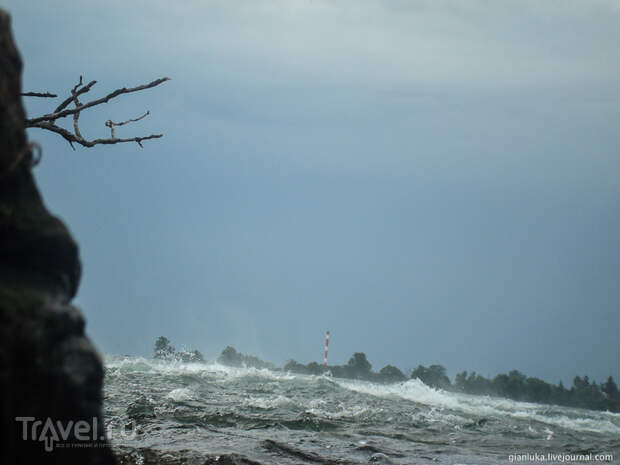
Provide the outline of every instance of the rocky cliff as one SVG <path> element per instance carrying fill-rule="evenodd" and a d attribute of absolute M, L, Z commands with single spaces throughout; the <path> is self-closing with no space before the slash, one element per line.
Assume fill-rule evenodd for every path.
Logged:
<path fill-rule="evenodd" d="M 99 356 L 84 332 L 85 323 L 80 311 L 70 303 L 76 292 L 80 277 L 80 264 L 77 244 L 61 221 L 47 211 L 32 176 L 33 152 L 24 130 L 24 110 L 20 96 L 22 63 L 12 37 L 9 15 L 0 10 L 0 439 L 0 464 L 114 464 L 115 460 L 103 436 L 102 399 L 103 366 Z"/>

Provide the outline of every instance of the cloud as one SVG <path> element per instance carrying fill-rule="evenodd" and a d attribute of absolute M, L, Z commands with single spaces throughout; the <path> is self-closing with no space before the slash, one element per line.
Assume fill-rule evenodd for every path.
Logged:
<path fill-rule="evenodd" d="M 227 3 L 217 2 L 185 4 L 172 13 L 173 21 L 163 27 L 169 53 L 177 48 L 194 54 L 193 71 L 266 86 L 296 83 L 379 89 L 408 89 L 415 88 L 449 90 L 557 89 L 607 85 L 619 81 L 620 65 L 613 58 L 619 52 L 620 34 L 615 27 L 620 14 L 613 2 L 570 2 L 565 6 L 558 3 L 514 2 L 462 1 L 390 3 L 365 1 L 359 2 L 286 2 L 260 1 Z M 177 27 L 183 27 L 183 35 L 174 34 Z M 159 8 L 170 8 L 166 3 Z"/>
<path fill-rule="evenodd" d="M 612 174 L 619 166 L 612 155 L 619 141 L 613 130 L 619 117 L 620 87 L 620 39 L 618 2 L 604 0 L 556 2 L 466 0 L 382 2 L 378 1 L 176 1 L 84 3 L 79 23 L 66 20 L 76 9 L 71 2 L 46 2 L 36 17 L 25 5 L 15 21 L 53 21 L 59 33 L 38 46 L 26 69 L 26 83 L 45 74 L 55 82 L 72 83 L 78 73 L 86 72 L 101 82 L 99 91 L 170 74 L 174 80 L 156 93 L 161 104 L 174 109 L 173 121 L 154 111 L 149 124 L 167 124 L 167 137 L 189 140 L 207 127 L 214 151 L 224 146 L 243 157 L 266 159 L 331 170 L 371 172 L 462 179 L 471 178 L 569 186 L 597 184 L 607 190 L 619 187 Z M 141 110 L 152 98 L 150 93 L 114 107 L 122 115 L 132 115 L 137 101 Z"/>
<path fill-rule="evenodd" d="M 269 0 L 229 2 L 215 0 L 178 2 L 158 1 L 83 3 L 80 12 L 82 20 L 65 26 L 69 42 L 64 46 L 77 51 L 73 59 L 91 59 L 97 56 L 102 63 L 130 60 L 154 68 L 163 63 L 175 64 L 198 79 L 214 79 L 258 87 L 332 86 L 373 90 L 494 91 L 562 92 L 588 88 L 594 93 L 605 90 L 618 96 L 620 35 L 617 25 L 620 19 L 619 2 L 609 0 L 549 2 L 521 1 L 497 2 L 482 0 L 409 1 L 405 2 L 302 0 L 295 1 Z M 49 16 L 74 14 L 75 6 L 69 2 L 51 2 L 43 6 Z"/>

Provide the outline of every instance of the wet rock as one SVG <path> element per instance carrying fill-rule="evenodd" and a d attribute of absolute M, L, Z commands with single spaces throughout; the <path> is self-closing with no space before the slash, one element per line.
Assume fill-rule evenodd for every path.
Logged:
<path fill-rule="evenodd" d="M 2 440 L 0 464 L 114 464 L 115 460 L 104 438 L 104 427 L 101 413 L 103 369 L 100 357 L 84 333 L 85 322 L 80 312 L 69 303 L 77 291 L 81 271 L 77 245 L 62 222 L 50 214 L 44 205 L 31 173 L 33 153 L 24 130 L 24 110 L 20 98 L 22 63 L 12 38 L 9 15 L 0 9 L 0 436 Z"/>
<path fill-rule="evenodd" d="M 394 465 L 394 463 L 386 454 L 380 453 L 375 453 L 370 457 L 369 462 L 370 464 L 377 465 Z"/>
<path fill-rule="evenodd" d="M 0 9 L 0 135 L 0 173 L 6 174 L 11 167 L 15 166 L 26 142 L 23 124 L 25 115 L 21 102 L 21 77 L 22 63 L 12 36 L 10 26 L 10 16 Z"/>

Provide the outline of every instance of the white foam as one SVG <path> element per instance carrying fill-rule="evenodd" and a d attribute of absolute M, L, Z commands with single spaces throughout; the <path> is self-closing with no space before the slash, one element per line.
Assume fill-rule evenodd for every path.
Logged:
<path fill-rule="evenodd" d="M 280 395 L 275 397 L 251 397 L 245 400 L 242 405 L 252 407 L 263 409 L 272 409 L 286 405 L 294 403 L 293 400 L 285 396 Z"/>
<path fill-rule="evenodd" d="M 243 367 L 231 367 L 220 365 L 214 362 L 213 366 L 225 373 L 229 379 L 247 377 L 255 377 L 277 381 L 288 381 L 296 379 L 296 376 L 286 372 L 273 371 L 265 368 L 261 369 L 250 367 L 249 368 Z"/>
<path fill-rule="evenodd" d="M 106 355 L 104 358 L 104 366 L 110 370 L 129 371 L 138 371 L 147 372 L 152 370 L 150 361 L 148 359 L 141 357 L 128 357 L 110 356 Z"/>
<path fill-rule="evenodd" d="M 363 416 L 367 416 L 381 413 L 382 409 L 371 408 L 363 405 L 352 405 L 346 406 L 341 404 L 335 409 L 331 410 L 327 408 L 321 408 L 311 407 L 305 410 L 306 412 L 318 417 L 332 419 L 353 418 L 357 418 Z"/>
<path fill-rule="evenodd" d="M 278 372 L 267 369 L 258 369 L 251 367 L 229 367 L 212 361 L 208 362 L 185 362 L 177 360 L 170 360 L 148 359 L 143 357 L 115 356 L 105 355 L 104 362 L 106 368 L 113 370 L 144 372 L 153 372 L 165 374 L 196 374 L 206 376 L 214 376 L 216 379 L 227 380 L 243 377 L 249 377 L 253 376 L 273 380 L 292 380 L 297 377 L 285 372 Z"/>
<path fill-rule="evenodd" d="M 194 392 L 189 388 L 177 388 L 168 393 L 166 397 L 175 401 L 179 402 L 186 401 L 190 400 L 194 398 Z"/>
<path fill-rule="evenodd" d="M 327 401 L 323 399 L 319 398 L 314 399 L 310 400 L 308 404 L 310 408 L 315 408 L 323 406 L 327 404 Z"/>
<path fill-rule="evenodd" d="M 506 399 L 462 394 L 433 389 L 416 379 L 395 384 L 385 385 L 362 381 L 348 380 L 323 376 L 301 375 L 265 369 L 227 367 L 216 362 L 190 363 L 149 359 L 141 357 L 107 356 L 105 358 L 105 366 L 113 374 L 117 372 L 147 372 L 168 375 L 191 374 L 210 379 L 219 383 L 226 383 L 244 377 L 254 377 L 275 382 L 286 382 L 295 380 L 299 382 L 318 383 L 328 382 L 348 390 L 379 397 L 410 400 L 431 407 L 431 411 L 424 414 L 424 420 L 442 422 L 461 426 L 467 420 L 457 415 L 461 413 L 477 417 L 501 418 L 506 416 L 525 421 L 538 422 L 551 427 L 559 427 L 575 431 L 620 435 L 618 420 L 620 413 L 600 412 L 513 401 Z M 308 411 L 315 414 L 332 418 L 372 414 L 376 412 L 353 406 L 345 407 L 338 410 L 328 408 L 318 399 L 307 404 Z M 293 402 L 284 397 L 280 399 L 255 398 L 256 407 L 269 408 L 277 406 L 279 402 Z M 412 412 L 412 420 L 422 414 Z M 190 395 L 179 391 L 174 396 Z M 545 432 L 547 436 L 553 433 Z"/>
<path fill-rule="evenodd" d="M 620 427 L 605 417 L 606 413 L 573 409 L 563 407 L 562 409 L 574 414 L 576 418 L 571 418 L 565 415 L 556 415 L 549 413 L 550 406 L 490 397 L 486 396 L 475 396 L 448 392 L 431 388 L 425 385 L 417 379 L 410 380 L 400 383 L 388 385 L 381 385 L 363 381 L 354 381 L 338 379 L 337 384 L 346 389 L 375 396 L 401 398 L 441 409 L 448 409 L 458 411 L 477 416 L 501 418 L 503 416 L 509 416 L 517 419 L 534 421 L 577 431 L 600 433 L 620 434 Z"/>
<path fill-rule="evenodd" d="M 554 434 L 554 432 L 547 427 L 544 431 L 547 434 L 546 439 L 547 440 L 551 440 L 553 438 Z"/>

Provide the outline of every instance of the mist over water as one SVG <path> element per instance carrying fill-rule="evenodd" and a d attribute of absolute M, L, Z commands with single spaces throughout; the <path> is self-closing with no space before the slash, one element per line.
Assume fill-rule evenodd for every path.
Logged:
<path fill-rule="evenodd" d="M 134 424 L 136 435 L 116 435 L 113 440 L 114 446 L 149 447 L 173 453 L 184 448 L 211 454 L 238 453 L 263 463 L 304 463 L 303 454 L 346 463 L 367 463 L 374 454 L 385 454 L 393 463 L 486 464 L 509 463 L 509 454 L 589 454 L 608 453 L 620 457 L 620 414 L 518 402 L 502 399 L 451 393 L 435 390 L 416 380 L 388 385 L 251 368 L 233 368 L 214 363 L 189 363 L 158 361 L 137 357 L 106 356 L 105 417 L 111 429 Z"/>

